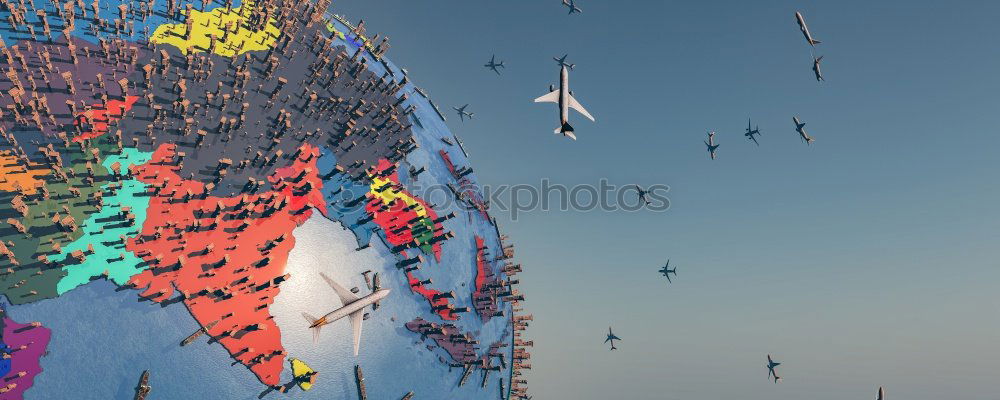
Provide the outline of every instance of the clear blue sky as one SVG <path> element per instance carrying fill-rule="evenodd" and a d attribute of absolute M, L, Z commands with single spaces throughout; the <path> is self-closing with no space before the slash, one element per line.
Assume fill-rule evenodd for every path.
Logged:
<path fill-rule="evenodd" d="M 669 184 L 672 209 L 665 213 L 531 212 L 515 221 L 496 215 L 517 246 L 528 309 L 534 313 L 531 390 L 539 399 L 866 399 L 882 384 L 893 399 L 995 399 L 1000 358 L 997 285 L 1000 224 L 997 147 L 1000 124 L 998 26 L 1000 3 L 985 1 L 702 1 L 578 0 L 585 13 L 568 16 L 558 0 L 479 1 L 343 0 L 333 10 L 391 37 L 390 59 L 409 70 L 411 77 L 444 109 L 468 103 L 477 118 L 464 124 L 449 115 L 449 124 L 465 141 L 482 184 L 536 183 L 543 178 L 567 184 L 595 183 L 602 177 L 619 184 Z M 567 53 L 577 66 L 570 79 L 577 98 L 598 118 L 595 124 L 573 115 L 577 143 L 551 134 L 557 123 L 554 107 L 530 102 L 559 77 L 551 57 Z M 812 79 L 810 50 L 795 25 L 794 11 L 803 11 L 820 46 L 827 83 Z M 809 148 L 797 138 L 790 118 L 800 115 L 817 141 Z M 765 356 L 769 352 L 782 362 L 780 386 L 766 380 Z M 707 129 L 718 131 L 719 160 L 710 161 L 701 142 Z M 762 130 L 759 149 L 741 136 L 749 115 Z M 668 257 L 680 270 L 672 286 L 655 272 Z M 609 324 L 625 340 L 611 353 L 601 340 Z M 501 78 L 482 67 L 493 53 L 508 63 Z"/>

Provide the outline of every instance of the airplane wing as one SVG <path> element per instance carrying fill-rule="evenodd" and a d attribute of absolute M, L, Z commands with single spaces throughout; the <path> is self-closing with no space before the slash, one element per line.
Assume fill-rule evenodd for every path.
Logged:
<path fill-rule="evenodd" d="M 349 316 L 352 327 L 353 342 L 354 350 L 354 355 L 357 356 L 359 352 L 359 349 L 364 310 L 363 309 L 354 312 Z"/>
<path fill-rule="evenodd" d="M 570 108 L 574 109 L 592 121 L 595 121 L 595 119 L 572 95 L 569 95 L 568 104 Z"/>
<path fill-rule="evenodd" d="M 535 99 L 534 102 L 538 103 L 541 102 L 547 102 L 558 103 L 559 99 L 559 93 L 558 89 Z"/>
<path fill-rule="evenodd" d="M 612 335 L 612 339 L 617 340 L 622 340 L 622 339 L 614 335 Z"/>
<path fill-rule="evenodd" d="M 359 297 L 342 286 L 333 281 L 333 280 L 323 273 L 320 273 L 321 276 L 326 282 L 337 294 L 344 305 L 352 303 L 358 300 Z"/>

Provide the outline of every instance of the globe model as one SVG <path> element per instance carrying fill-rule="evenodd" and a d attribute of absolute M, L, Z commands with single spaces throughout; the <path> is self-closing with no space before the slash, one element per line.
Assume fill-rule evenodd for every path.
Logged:
<path fill-rule="evenodd" d="M 435 104 L 385 57 L 388 41 L 325 11 L 329 4 L 285 1 L 59 1 L 5 0 L 2 6 L 0 102 L 0 290 L 4 296 L 0 350 L 0 399 L 245 399 L 268 398 L 345 399 L 502 399 L 521 396 L 519 368 L 530 368 L 519 333 L 531 316 L 513 315 L 520 310 L 511 245 L 504 242 L 482 196 L 460 140 L 449 132 Z"/>

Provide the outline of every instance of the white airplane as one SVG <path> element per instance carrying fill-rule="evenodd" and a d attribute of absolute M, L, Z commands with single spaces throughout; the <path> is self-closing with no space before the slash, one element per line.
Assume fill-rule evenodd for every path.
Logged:
<path fill-rule="evenodd" d="M 807 145 L 811 144 L 815 139 L 811 137 L 805 132 L 804 128 L 806 124 L 800 121 L 797 116 L 792 118 L 796 126 L 796 130 L 799 134 L 802 139 L 807 143 Z"/>
<path fill-rule="evenodd" d="M 801 13 L 797 11 L 795 14 L 796 19 L 800 29 L 808 43 L 815 48 L 815 45 L 822 43 L 818 40 L 815 40 L 812 36 L 804 19 Z"/>
<path fill-rule="evenodd" d="M 349 315 L 353 330 L 353 336 L 354 356 L 358 355 L 364 310 L 367 306 L 376 304 L 390 293 L 390 289 L 379 289 L 370 294 L 363 297 L 359 297 L 347 289 L 341 286 L 324 274 L 320 273 L 321 276 L 340 298 L 343 304 L 340 308 L 328 313 L 321 318 L 317 318 L 307 313 L 302 314 L 312 324 L 308 327 L 313 330 L 313 337 L 315 342 L 318 338 L 322 326 L 332 323 Z"/>
<path fill-rule="evenodd" d="M 565 64 L 560 67 L 560 86 L 558 90 L 550 85 L 550 93 L 537 98 L 533 101 L 537 103 L 544 102 L 558 103 L 560 113 L 560 126 L 553 131 L 557 134 L 562 134 L 576 140 L 573 127 L 568 122 L 569 109 L 571 108 L 575 110 L 592 121 L 595 121 L 594 117 L 573 97 L 573 93 L 569 90 L 568 73 L 568 69 Z"/>
<path fill-rule="evenodd" d="M 817 58 L 814 58 L 813 70 L 817 81 L 825 81 L 821 69 L 821 65 L 820 65 L 824 57 L 822 56 L 821 56 Z"/>

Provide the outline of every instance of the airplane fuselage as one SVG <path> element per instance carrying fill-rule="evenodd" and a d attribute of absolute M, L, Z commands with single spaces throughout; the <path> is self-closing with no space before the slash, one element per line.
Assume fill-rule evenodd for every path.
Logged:
<path fill-rule="evenodd" d="M 556 103 L 559 109 L 559 118 L 560 126 L 554 130 L 554 133 L 561 134 L 575 140 L 574 129 L 568 122 L 570 109 L 574 109 L 587 118 L 594 122 L 594 117 L 576 100 L 569 88 L 569 66 L 561 64 L 560 69 L 559 89 L 556 89 L 553 84 L 549 86 L 549 92 L 542 96 L 535 99 L 534 102 L 539 103 Z"/>
<path fill-rule="evenodd" d="M 707 149 L 710 153 L 711 159 L 715 160 L 716 156 L 716 151 L 719 146 L 714 143 L 714 132 L 711 132 L 708 136 L 708 141 L 704 142 L 707 147 Z"/>
<path fill-rule="evenodd" d="M 390 293 L 390 289 L 380 289 L 355 301 L 345 305 L 323 316 L 310 325 L 310 329 L 332 323 L 385 298 Z"/>
<path fill-rule="evenodd" d="M 560 123 L 565 125 L 568 121 L 569 109 L 569 95 L 568 70 L 566 65 L 561 65 L 560 78 L 559 99 L 558 103 L 560 111 Z"/>

